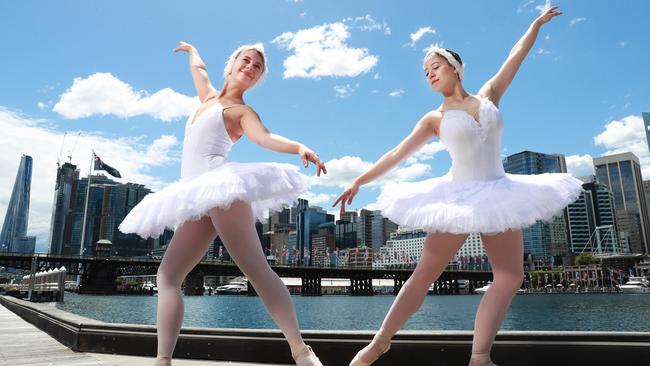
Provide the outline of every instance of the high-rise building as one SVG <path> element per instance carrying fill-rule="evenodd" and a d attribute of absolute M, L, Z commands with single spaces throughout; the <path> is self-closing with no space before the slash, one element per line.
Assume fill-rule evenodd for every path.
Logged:
<path fill-rule="evenodd" d="M 311 237 L 318 232 L 319 225 L 328 222 L 334 222 L 334 215 L 329 214 L 323 209 L 319 207 L 313 206 L 310 207 L 307 200 L 299 199 L 297 206 L 291 209 L 295 214 L 295 219 L 297 235 L 297 248 L 299 251 L 299 255 L 300 263 L 308 265 L 312 254 L 311 245 Z"/>
<path fill-rule="evenodd" d="M 72 221 L 70 255 L 95 255 L 96 242 L 102 238 L 111 241 L 111 256 L 147 256 L 155 247 L 155 239 L 143 239 L 135 234 L 125 234 L 119 231 L 118 227 L 128 213 L 151 191 L 142 185 L 130 183 L 122 184 L 114 181 L 102 175 L 92 175 L 91 180 L 91 185 L 88 197 L 88 205 L 83 246 L 80 247 L 86 195 L 88 184 L 88 178 L 83 178 L 78 181 L 77 192 L 72 211 Z"/>
<path fill-rule="evenodd" d="M 397 230 L 397 225 L 383 216 L 379 210 L 373 210 L 361 209 L 357 221 L 357 244 L 360 246 L 367 246 L 372 248 L 374 252 L 379 252 L 380 247 L 384 246 L 389 238 L 391 233 Z"/>
<path fill-rule="evenodd" d="M 79 177 L 79 170 L 76 169 L 76 165 L 69 163 L 65 163 L 57 168 L 57 176 L 55 185 L 54 198 L 49 237 L 49 253 L 55 255 L 70 255 L 79 253 L 71 253 L 70 248 L 72 237 L 72 214 L 77 193 L 77 188 Z"/>
<path fill-rule="evenodd" d="M 583 186 L 584 191 L 576 201 L 568 206 L 569 239 L 571 252 L 578 254 L 584 252 L 601 253 L 620 253 L 621 251 L 616 223 L 613 199 L 612 193 L 607 186 L 591 179 L 582 179 L 588 181 Z"/>
<path fill-rule="evenodd" d="M 609 155 L 593 159 L 597 181 L 608 186 L 612 193 L 617 224 L 621 241 L 628 245 L 633 253 L 648 253 L 649 246 L 650 222 L 642 180 L 641 170 L 638 157 L 631 152 Z"/>
<path fill-rule="evenodd" d="M 336 242 L 336 248 L 341 249 L 352 248 L 357 247 L 357 223 L 348 221 L 345 219 L 341 219 L 336 222 L 335 230 Z M 346 218 L 350 218 L 350 216 L 346 216 Z"/>
<path fill-rule="evenodd" d="M 536 260 L 541 260 L 550 264 L 558 261 L 558 256 L 561 256 L 568 251 L 567 239 L 566 208 L 563 213 L 549 222 L 538 221 L 534 224 L 527 228 L 523 229 L 524 252 L 526 257 L 532 257 Z M 507 173 L 516 174 L 528 174 L 526 175 L 549 173 L 566 173 L 566 163 L 564 155 L 560 154 L 547 154 L 529 151 L 524 151 L 506 157 L 503 162 L 504 169 Z"/>
<path fill-rule="evenodd" d="M 32 171 L 32 156 L 22 155 L 11 196 L 9 202 L 0 234 L 0 251 L 11 252 L 33 253 L 35 245 L 35 237 L 26 235 L 27 231 L 29 214 L 30 194 Z"/>
<path fill-rule="evenodd" d="M 641 113 L 643 116 L 643 124 L 645 128 L 645 136 L 648 143 L 648 149 L 650 149 L 650 112 L 645 112 Z"/>

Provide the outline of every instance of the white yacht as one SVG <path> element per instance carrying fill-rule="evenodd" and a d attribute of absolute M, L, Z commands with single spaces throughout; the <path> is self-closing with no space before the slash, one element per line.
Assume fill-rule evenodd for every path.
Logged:
<path fill-rule="evenodd" d="M 624 293 L 632 293 L 636 294 L 643 293 L 650 293 L 650 282 L 644 277 L 630 277 L 628 281 L 623 285 L 619 285 L 620 290 Z"/>
<path fill-rule="evenodd" d="M 474 292 L 478 294 L 484 294 L 488 290 L 492 283 L 492 281 L 489 281 L 488 284 L 482 287 L 474 289 Z"/>
<path fill-rule="evenodd" d="M 230 295 L 247 294 L 248 287 L 248 283 L 247 279 L 239 277 L 241 278 L 236 278 L 231 281 L 227 285 L 216 287 L 216 293 L 219 294 Z"/>
<path fill-rule="evenodd" d="M 474 289 L 474 292 L 478 294 L 484 294 L 488 290 L 492 283 L 492 281 L 489 281 L 488 284 L 482 287 Z M 524 289 L 522 289 L 521 288 L 517 290 L 517 294 L 525 293 L 528 291 Z"/>

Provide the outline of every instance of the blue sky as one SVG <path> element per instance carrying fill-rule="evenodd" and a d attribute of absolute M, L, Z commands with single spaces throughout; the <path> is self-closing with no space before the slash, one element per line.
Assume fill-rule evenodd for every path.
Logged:
<path fill-rule="evenodd" d="M 417 120 L 426 112 L 439 106 L 443 98 L 426 85 L 421 66 L 424 47 L 436 43 L 459 52 L 466 64 L 464 86 L 473 93 L 496 72 L 509 51 L 546 4 L 542 1 L 410 1 L 390 2 L 360 1 L 272 1 L 234 2 L 197 1 L 192 3 L 139 1 L 0 2 L 0 40 L 4 51 L 0 61 L 0 147 L 0 169 L 0 221 L 4 217 L 21 153 L 35 157 L 29 233 L 37 236 L 37 250 L 46 250 L 57 160 L 66 161 L 68 153 L 86 175 L 91 149 L 122 172 L 122 182 L 137 182 L 158 189 L 179 178 L 181 146 L 185 119 L 197 102 L 186 55 L 171 53 L 179 39 L 195 44 L 206 63 L 214 86 L 221 87 L 224 62 L 233 50 L 244 43 L 264 42 L 271 70 L 263 84 L 246 94 L 246 100 L 260 115 L 271 131 L 302 142 L 315 149 L 328 164 L 330 175 L 315 182 L 307 198 L 327 208 L 345 185 L 409 133 Z M 555 1 L 565 14 L 543 27 L 533 49 L 500 104 L 505 120 L 503 156 L 525 150 L 566 154 L 570 173 L 583 176 L 591 171 L 591 156 L 631 150 L 640 157 L 645 177 L 650 177 L 650 161 L 640 114 L 650 110 L 648 94 L 650 45 L 644 32 L 650 8 L 648 1 L 583 1 Z M 390 180 L 418 180 L 446 173 L 451 162 L 443 146 L 434 141 L 375 186 L 364 187 L 351 208 L 371 207 L 382 184 Z M 231 151 L 231 161 L 275 161 L 299 164 L 298 157 L 269 152 L 243 139 Z"/>

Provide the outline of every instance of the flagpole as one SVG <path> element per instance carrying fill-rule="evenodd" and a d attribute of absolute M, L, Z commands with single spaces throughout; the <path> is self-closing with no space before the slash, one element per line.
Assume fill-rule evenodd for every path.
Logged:
<path fill-rule="evenodd" d="M 92 151 L 90 167 L 89 166 L 88 182 L 85 200 L 83 222 L 82 227 L 81 238 L 79 255 L 81 256 L 83 255 L 85 235 L 87 216 L 89 197 L 91 182 L 91 178 L 93 167 L 94 158 L 95 154 L 93 149 Z"/>

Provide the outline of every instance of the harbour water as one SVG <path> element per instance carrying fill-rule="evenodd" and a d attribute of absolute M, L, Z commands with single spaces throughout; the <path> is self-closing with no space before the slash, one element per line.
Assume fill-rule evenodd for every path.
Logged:
<path fill-rule="evenodd" d="M 516 296 L 506 316 L 502 329 L 507 330 L 602 331 L 650 331 L 650 294 L 529 294 Z M 367 297 L 333 296 L 309 297 L 294 296 L 293 299 L 302 329 L 337 330 L 368 330 L 377 329 L 395 298 L 394 296 L 375 296 Z M 185 306 L 184 326 L 224 328 L 277 328 L 258 297 L 238 296 L 196 296 L 184 298 Z M 157 296 L 99 296 L 68 293 L 63 303 L 55 303 L 51 305 L 66 311 L 102 321 L 114 323 L 155 324 Z M 407 323 L 403 329 L 416 330 L 473 330 L 474 315 L 482 295 L 452 295 L 448 296 L 427 296 L 421 308 Z"/>

